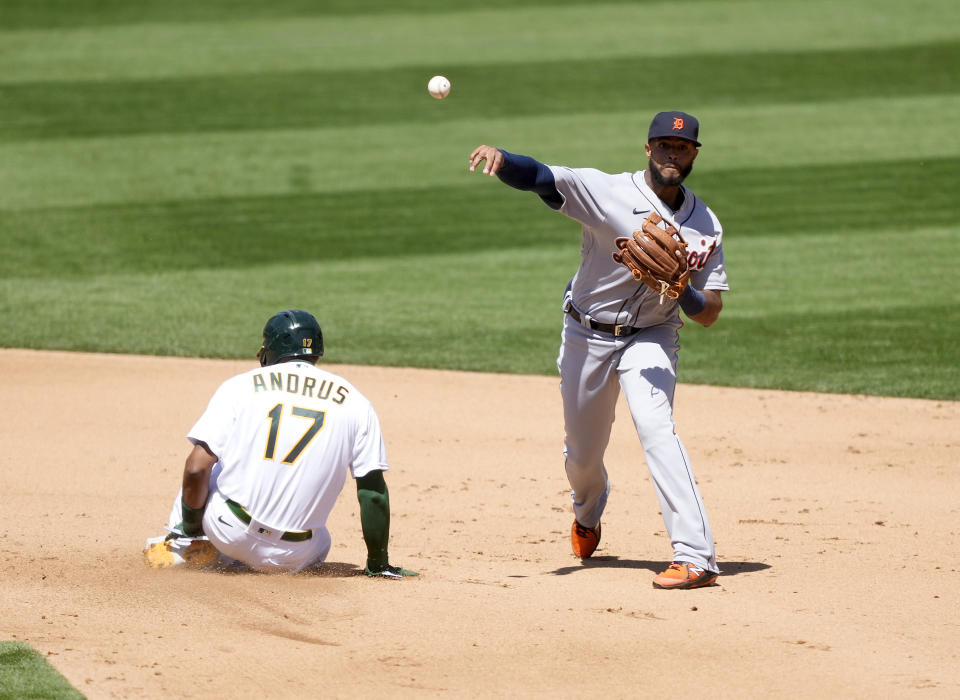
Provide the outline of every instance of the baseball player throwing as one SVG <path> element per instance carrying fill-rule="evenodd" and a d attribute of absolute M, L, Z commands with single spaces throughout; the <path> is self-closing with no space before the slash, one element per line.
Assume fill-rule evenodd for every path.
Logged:
<path fill-rule="evenodd" d="M 645 147 L 649 168 L 632 173 L 609 174 L 593 169 L 545 165 L 531 158 L 482 144 L 469 155 L 470 172 L 483 163 L 483 171 L 517 189 L 535 192 L 547 205 L 582 224 L 582 260 L 563 297 L 564 325 L 558 359 L 565 424 L 565 464 L 575 516 L 571 531 L 573 554 L 583 559 L 592 556 L 601 538 L 601 520 L 610 488 L 603 457 L 610 435 L 619 391 L 625 395 L 644 452 L 673 548 L 673 563 L 652 580 L 656 588 L 685 589 L 713 585 L 718 575 L 713 537 L 687 453 L 674 428 L 673 411 L 681 308 L 689 318 L 706 327 L 714 324 L 722 308 L 721 292 L 729 289 L 724 264 L 721 226 L 712 211 L 682 184 L 699 153 L 699 122 L 684 112 L 661 112 L 652 119 Z"/>
<path fill-rule="evenodd" d="M 144 555 L 148 565 L 157 568 L 186 563 L 198 566 L 237 562 L 263 572 L 294 572 L 324 562 L 332 543 L 325 524 L 349 473 L 356 479 L 362 530 L 368 553 L 365 572 L 370 576 L 397 578 L 417 574 L 388 564 L 389 496 L 383 474 L 388 468 L 379 420 L 370 402 L 345 379 L 315 366 L 323 351 L 322 331 L 315 318 L 304 310 L 285 310 L 270 318 L 263 329 L 263 344 L 258 354 L 261 366 L 226 380 L 187 436 L 193 446 L 186 460 L 181 491 L 173 506 L 165 536 L 148 540 Z"/>

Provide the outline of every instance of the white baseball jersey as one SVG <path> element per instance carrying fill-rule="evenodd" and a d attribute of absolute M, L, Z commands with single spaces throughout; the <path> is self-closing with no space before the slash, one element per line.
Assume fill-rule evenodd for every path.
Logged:
<path fill-rule="evenodd" d="M 346 380 L 306 362 L 293 361 L 255 369 L 228 379 L 217 390 L 204 413 L 187 435 L 191 443 L 203 442 L 218 459 L 221 468 L 215 484 L 219 493 L 243 506 L 253 518 L 279 530 L 309 530 L 323 527 L 345 482 L 348 469 L 356 479 L 374 470 L 387 470 L 386 452 L 379 421 L 371 403 Z"/>
<path fill-rule="evenodd" d="M 644 328 L 671 322 L 679 323 L 676 301 L 663 300 L 643 283 L 637 282 L 627 268 L 613 260 L 612 254 L 617 251 L 615 238 L 631 236 L 653 210 L 678 230 L 688 243 L 688 262 L 691 273 L 691 283 L 696 289 L 728 290 L 722 245 L 722 229 L 713 212 L 688 189 L 683 186 L 684 202 L 677 212 L 671 211 L 646 184 L 643 172 L 610 174 L 595 169 L 549 166 L 554 176 L 556 187 L 564 199 L 560 212 L 582 224 L 582 263 L 571 283 L 572 301 L 576 308 L 602 323 L 620 324 Z"/>

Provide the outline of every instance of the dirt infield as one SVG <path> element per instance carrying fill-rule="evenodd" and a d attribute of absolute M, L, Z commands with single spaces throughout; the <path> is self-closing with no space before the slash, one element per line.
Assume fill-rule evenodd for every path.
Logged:
<path fill-rule="evenodd" d="M 140 556 L 144 539 L 161 533 L 189 446 L 184 436 L 219 383 L 252 363 L 0 350 L 3 435 L 0 639 L 29 642 L 89 698 L 231 697 L 647 697 L 676 692 L 693 697 L 957 697 L 960 693 L 960 403 L 678 386 L 676 422 L 692 458 L 717 541 L 722 573 L 718 586 L 692 591 L 655 591 L 650 580 L 672 554 L 628 414 L 621 403 L 607 460 L 613 484 L 599 553 L 584 565 L 569 552 L 571 512 L 562 463 L 562 426 L 557 378 L 334 366 L 375 403 L 387 438 L 392 509 L 391 559 L 423 576 L 400 582 L 371 580 L 357 574 L 365 556 L 355 492 L 348 482 L 329 523 L 334 543 L 325 573 L 288 576 L 145 569 Z"/>

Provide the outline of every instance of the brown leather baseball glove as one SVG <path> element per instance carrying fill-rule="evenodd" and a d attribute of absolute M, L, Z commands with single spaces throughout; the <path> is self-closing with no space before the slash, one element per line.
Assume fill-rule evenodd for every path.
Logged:
<path fill-rule="evenodd" d="M 677 229 L 669 224 L 661 229 L 662 217 L 653 211 L 644 222 L 639 230 L 634 231 L 632 237 L 617 238 L 615 242 L 619 251 L 613 254 L 614 260 L 630 269 L 635 280 L 644 283 L 660 296 L 660 304 L 664 296 L 676 300 L 688 284 L 690 275 L 686 255 L 687 243 Z"/>

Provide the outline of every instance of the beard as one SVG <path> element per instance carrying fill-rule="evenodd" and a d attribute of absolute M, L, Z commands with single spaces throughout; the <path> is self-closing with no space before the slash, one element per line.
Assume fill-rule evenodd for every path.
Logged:
<path fill-rule="evenodd" d="M 654 162 L 651 157 L 649 160 L 649 170 L 654 183 L 660 186 L 667 186 L 671 187 L 680 185 L 692 171 L 693 165 L 692 161 L 686 168 L 681 168 L 678 175 L 664 175 Z"/>

